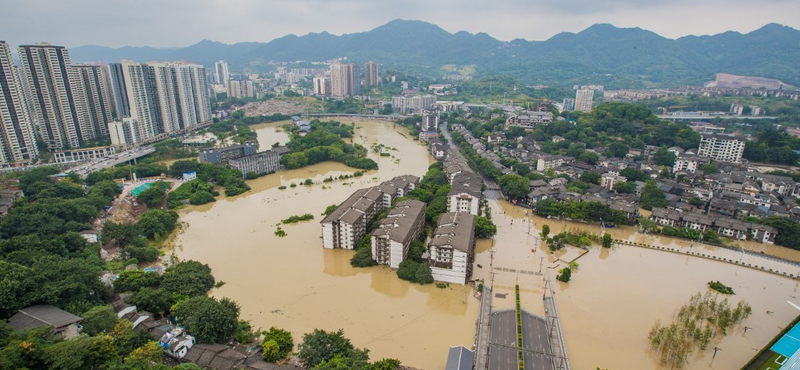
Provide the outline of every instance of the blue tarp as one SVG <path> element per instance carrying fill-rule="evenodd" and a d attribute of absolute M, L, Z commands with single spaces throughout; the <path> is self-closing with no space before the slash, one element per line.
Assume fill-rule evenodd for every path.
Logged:
<path fill-rule="evenodd" d="M 787 357 L 792 357 L 800 348 L 800 325 L 795 325 L 792 329 L 770 348 L 774 352 Z"/>

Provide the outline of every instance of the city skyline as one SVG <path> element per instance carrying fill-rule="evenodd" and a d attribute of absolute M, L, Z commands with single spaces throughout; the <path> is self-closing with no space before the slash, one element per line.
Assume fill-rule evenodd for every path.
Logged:
<path fill-rule="evenodd" d="M 333 3 L 310 0 L 281 3 L 274 1 L 242 1 L 232 5 L 215 0 L 200 1 L 189 13 L 178 2 L 152 4 L 113 4 L 93 0 L 71 1 L 54 3 L 34 0 L 5 4 L 0 23 L 6 26 L 0 37 L 13 47 L 44 41 L 72 48 L 87 45 L 98 45 L 112 47 L 132 46 L 179 47 L 192 45 L 204 39 L 230 44 L 240 42 L 267 42 L 290 34 L 301 35 L 326 31 L 337 35 L 369 31 L 394 19 L 420 20 L 435 24 L 452 33 L 464 30 L 471 33 L 484 32 L 497 39 L 507 41 L 518 38 L 534 41 L 545 40 L 561 32 L 579 32 L 595 23 L 609 23 L 619 27 L 639 27 L 673 39 L 688 35 L 711 35 L 733 30 L 745 34 L 773 22 L 800 29 L 800 3 L 780 0 L 767 0 L 754 4 L 750 2 L 713 0 L 700 3 L 681 0 L 667 4 L 643 0 L 615 0 L 598 4 L 586 0 L 552 1 L 547 0 L 527 1 L 511 0 L 500 6 L 484 2 L 447 0 L 428 4 L 417 0 L 402 3 L 378 2 L 359 0 Z M 682 20 L 677 27 L 674 17 L 664 17 L 664 14 L 674 14 Z M 75 28 L 76 24 L 93 26 Z"/>

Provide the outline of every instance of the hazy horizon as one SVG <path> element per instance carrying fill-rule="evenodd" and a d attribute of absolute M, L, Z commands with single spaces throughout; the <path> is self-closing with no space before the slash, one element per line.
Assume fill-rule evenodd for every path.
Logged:
<path fill-rule="evenodd" d="M 765 0 L 758 2 L 710 0 L 701 2 L 682 0 L 667 4 L 648 0 L 612 0 L 599 4 L 592 0 L 507 0 L 500 5 L 476 0 L 444 0 L 433 2 L 410 0 L 402 3 L 385 1 L 355 0 L 338 1 L 310 0 L 283 1 L 279 0 L 246 0 L 230 3 L 217 0 L 186 0 L 166 1 L 144 0 L 135 4 L 116 0 L 71 0 L 56 2 L 44 0 L 30 0 L 22 2 L 6 2 L 0 17 L 0 38 L 13 46 L 43 42 L 70 47 L 93 45 L 113 47 L 134 46 L 149 46 L 159 48 L 176 48 L 189 46 L 205 39 L 230 44 L 241 42 L 267 42 L 291 34 L 300 36 L 324 31 L 336 35 L 365 32 L 397 19 L 419 20 L 434 24 L 451 33 L 466 31 L 473 34 L 483 32 L 499 40 L 506 41 L 519 38 L 531 41 L 542 41 L 562 32 L 578 33 L 596 23 L 608 23 L 621 28 L 638 27 L 672 39 L 690 35 L 711 35 L 731 31 L 748 33 L 770 23 L 782 24 L 796 29 L 800 28 L 800 2 L 785 0 Z"/>

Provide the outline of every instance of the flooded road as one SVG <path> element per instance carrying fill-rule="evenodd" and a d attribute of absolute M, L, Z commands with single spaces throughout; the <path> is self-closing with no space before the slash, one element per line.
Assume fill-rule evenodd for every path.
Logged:
<path fill-rule="evenodd" d="M 177 241 L 179 258 L 197 260 L 210 265 L 216 279 L 227 283 L 212 293 L 217 297 L 226 296 L 238 301 L 242 308 L 242 318 L 252 320 L 255 327 L 277 326 L 291 331 L 296 344 L 302 340 L 302 335 L 315 329 L 334 330 L 342 329 L 355 346 L 369 348 L 373 359 L 388 357 L 397 358 L 407 365 L 430 369 L 443 369 L 450 344 L 472 346 L 479 303 L 468 289 L 457 285 L 442 290 L 432 284 L 424 286 L 410 284 L 397 278 L 394 271 L 384 267 L 353 269 L 349 263 L 353 251 L 323 249 L 321 241 L 320 214 L 328 205 L 341 203 L 355 190 L 404 174 L 423 175 L 432 161 L 424 146 L 408 139 L 408 131 L 385 122 L 364 121 L 357 124 L 355 141 L 367 147 L 377 142 L 396 149 L 389 158 L 370 154 L 379 164 L 380 170 L 367 172 L 363 177 L 324 183 L 323 178 L 353 173 L 353 169 L 337 163 L 323 163 L 297 170 L 283 171 L 248 182 L 253 191 L 236 197 L 222 199 L 211 205 L 189 208 L 182 212 L 181 220 L 188 225 Z M 288 235 L 282 238 L 274 236 L 277 224 L 288 216 L 313 213 L 315 220 L 281 227 Z M 316 183 L 312 186 L 298 185 L 308 177 Z M 402 160 L 392 158 L 402 151 Z M 276 142 L 274 135 L 265 142 Z M 285 190 L 278 190 L 279 185 L 288 186 Z"/>
<path fill-rule="evenodd" d="M 552 234 L 567 231 L 584 230 L 600 234 L 599 226 L 543 219 L 524 215 L 525 210 L 501 201 L 489 203 L 498 228 L 493 262 L 488 248 L 477 255 L 477 263 L 518 270 L 541 271 L 547 273 L 555 284 L 554 288 L 571 367 L 575 369 L 661 369 L 649 351 L 647 336 L 650 329 L 657 320 L 668 324 L 677 310 L 695 293 L 707 291 L 707 281 L 718 280 L 733 288 L 736 293 L 728 299 L 732 304 L 744 299 L 753 307 L 753 314 L 742 324 L 750 328 L 745 335 L 741 328 L 735 329 L 720 341 L 713 342 L 705 352 L 696 351 L 691 355 L 686 369 L 736 369 L 742 366 L 799 313 L 785 301 L 797 302 L 799 283 L 790 279 L 720 262 L 641 248 L 618 246 L 609 250 L 595 246 L 577 260 L 579 267 L 568 284 L 555 281 L 557 270 L 566 266 L 566 262 L 584 254 L 582 250 L 570 246 L 553 254 L 538 249 L 531 253 L 542 224 L 549 224 Z M 520 282 L 523 308 L 542 315 L 542 276 L 495 271 L 495 291 L 513 293 L 513 284 Z M 634 240 L 647 237 L 647 242 L 682 247 L 684 242 L 665 237 L 652 238 L 635 232 L 634 228 L 621 227 L 608 230 L 616 238 Z M 513 308 L 513 299 L 495 299 L 495 307 Z M 713 346 L 722 348 L 712 363 Z M 782 247 L 766 246 L 768 250 L 776 251 Z M 475 270 L 487 273 L 485 268 Z M 703 247 L 712 250 L 719 248 Z"/>

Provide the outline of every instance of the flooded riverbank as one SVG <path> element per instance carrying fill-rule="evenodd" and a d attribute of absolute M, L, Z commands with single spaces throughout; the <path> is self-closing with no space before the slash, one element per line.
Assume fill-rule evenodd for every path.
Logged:
<path fill-rule="evenodd" d="M 543 219 L 524 214 L 525 210 L 502 201 L 493 208 L 493 216 L 498 226 L 498 236 L 495 241 L 494 265 L 520 270 L 540 271 L 548 274 L 555 284 L 554 290 L 571 365 L 574 369 L 660 369 L 657 361 L 648 350 L 647 333 L 657 320 L 668 324 L 676 311 L 693 294 L 707 291 L 706 282 L 716 279 L 732 287 L 737 294 L 729 297 L 731 304 L 743 299 L 753 307 L 753 315 L 742 323 L 750 328 L 746 333 L 740 328 L 731 331 L 728 336 L 711 344 L 704 352 L 696 351 L 690 356 L 686 369 L 736 369 L 742 366 L 800 312 L 787 304 L 787 300 L 797 301 L 799 282 L 743 267 L 705 259 L 640 248 L 619 246 L 609 250 L 595 246 L 577 260 L 579 267 L 568 284 L 555 281 L 556 271 L 584 252 L 571 247 L 553 254 L 541 250 L 531 251 L 543 223 L 551 226 L 551 233 L 582 230 L 600 234 L 599 226 Z M 495 281 L 498 292 L 511 292 L 516 281 L 521 285 L 523 307 L 542 315 L 542 277 L 496 270 Z M 666 237 L 643 236 L 631 228 L 622 227 L 609 230 L 615 238 L 645 242 L 689 249 L 689 243 Z M 478 253 L 478 263 L 489 263 L 489 252 Z M 512 300 L 495 300 L 495 306 L 512 305 Z M 714 345 L 723 349 L 711 363 Z"/>
<path fill-rule="evenodd" d="M 296 170 L 282 171 L 248 182 L 253 191 L 239 196 L 221 199 L 214 204 L 187 208 L 180 216 L 187 227 L 179 237 L 177 255 L 183 259 L 194 259 L 210 265 L 216 279 L 227 283 L 212 293 L 216 296 L 226 296 L 238 301 L 242 308 L 242 317 L 251 320 L 256 327 L 282 327 L 292 332 L 296 343 L 300 342 L 303 334 L 318 328 L 328 330 L 343 329 L 354 345 L 370 349 L 372 358 L 394 357 L 408 365 L 428 369 L 444 368 L 449 345 L 472 346 L 479 303 L 468 288 L 456 285 L 441 290 L 432 284 L 424 286 L 410 284 L 397 278 L 394 271 L 384 267 L 354 269 L 348 264 L 353 252 L 342 250 L 323 250 L 321 243 L 320 214 L 328 205 L 340 203 L 355 190 L 404 174 L 423 175 L 432 161 L 424 146 L 408 139 L 408 131 L 387 122 L 362 121 L 357 123 L 355 141 L 369 148 L 373 142 L 397 149 L 390 157 L 369 156 L 379 163 L 380 170 L 367 172 L 363 177 L 324 183 L 324 178 L 356 171 L 341 164 L 328 162 Z M 306 213 L 315 215 L 314 221 L 281 226 L 288 236 L 280 238 L 273 234 L 281 219 Z M 292 182 L 297 184 L 310 177 L 316 185 L 289 187 Z M 281 185 L 288 186 L 285 190 L 277 189 Z"/>

